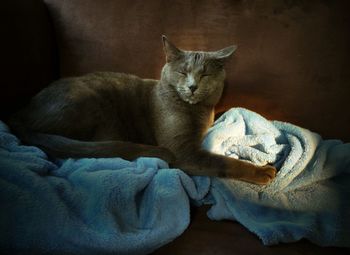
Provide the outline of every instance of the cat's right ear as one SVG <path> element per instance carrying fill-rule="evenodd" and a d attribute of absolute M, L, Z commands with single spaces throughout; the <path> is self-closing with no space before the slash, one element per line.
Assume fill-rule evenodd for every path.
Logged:
<path fill-rule="evenodd" d="M 173 44 L 169 41 L 165 35 L 162 35 L 163 47 L 166 57 L 166 61 L 169 62 L 171 62 L 179 59 L 180 58 L 181 58 L 183 52 L 179 49 Z"/>

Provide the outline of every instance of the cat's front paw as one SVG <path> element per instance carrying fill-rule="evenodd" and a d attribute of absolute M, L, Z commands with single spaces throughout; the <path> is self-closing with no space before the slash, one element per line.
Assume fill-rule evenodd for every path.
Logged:
<path fill-rule="evenodd" d="M 259 168 L 256 172 L 256 184 L 260 184 L 262 185 L 267 184 L 273 180 L 276 176 L 277 172 L 277 170 L 274 166 L 268 165 L 264 166 Z"/>
<path fill-rule="evenodd" d="M 253 169 L 252 174 L 249 176 L 244 177 L 240 178 L 241 180 L 249 182 L 255 184 L 261 185 L 265 185 L 271 182 L 276 176 L 277 171 L 275 167 L 270 165 L 265 165 L 267 166 L 257 167 L 255 166 Z"/>

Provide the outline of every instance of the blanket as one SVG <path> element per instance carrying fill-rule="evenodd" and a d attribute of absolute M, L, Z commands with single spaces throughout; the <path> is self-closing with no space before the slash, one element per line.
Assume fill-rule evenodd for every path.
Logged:
<path fill-rule="evenodd" d="M 269 185 L 260 186 L 233 180 L 213 178 L 207 203 L 214 204 L 208 213 L 209 218 L 217 220 L 224 219 L 237 220 L 260 238 L 265 245 L 270 245 L 282 242 L 291 242 L 305 238 L 321 246 L 350 246 L 350 205 L 349 201 L 350 189 L 350 144 L 345 144 L 338 140 L 322 140 L 319 135 L 308 130 L 291 124 L 278 121 L 269 121 L 258 114 L 243 108 L 234 108 L 222 115 L 209 130 L 203 146 L 207 149 L 219 154 L 248 161 L 257 165 L 274 164 L 278 170 L 277 176 Z"/>
<path fill-rule="evenodd" d="M 35 147 L 22 145 L 5 124 L 0 121 L 0 249 L 10 252 L 40 253 L 107 254 L 147 254 L 176 238 L 187 228 L 190 220 L 190 205 L 212 204 L 207 216 L 214 220 L 226 219 L 237 220 L 260 237 L 264 244 L 269 245 L 281 242 L 292 242 L 305 237 L 318 245 L 346 246 L 350 245 L 348 196 L 349 191 L 350 145 L 337 140 L 323 141 L 319 135 L 287 123 L 269 121 L 257 114 L 241 108 L 236 108 L 229 111 L 216 121 L 204 140 L 203 147 L 211 151 L 262 165 L 268 163 L 275 164 L 279 171 L 274 181 L 265 187 L 232 180 L 203 177 L 190 177 L 178 169 L 170 169 L 166 162 L 155 158 L 139 158 L 134 161 L 127 161 L 120 158 L 100 159 L 89 158 L 64 160 L 48 158 L 44 152 Z"/>
<path fill-rule="evenodd" d="M 10 253 L 37 254 L 45 253 L 50 254 L 147 254 L 177 237 L 187 228 L 190 220 L 190 199 L 196 200 L 201 199 L 207 194 L 210 184 L 209 178 L 191 178 L 178 169 L 169 169 L 167 162 L 154 158 L 140 158 L 132 162 L 120 158 L 104 159 L 88 158 L 84 159 L 50 160 L 39 148 L 21 145 L 17 138 L 10 133 L 6 125 L 0 122 L 0 250 Z"/>

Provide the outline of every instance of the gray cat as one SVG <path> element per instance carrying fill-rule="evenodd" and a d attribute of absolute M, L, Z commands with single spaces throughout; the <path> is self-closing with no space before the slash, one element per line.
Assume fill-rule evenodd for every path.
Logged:
<path fill-rule="evenodd" d="M 208 128 L 214 123 L 214 107 L 218 102 L 223 91 L 225 74 L 223 67 L 225 60 L 230 57 L 237 47 L 233 46 L 214 52 L 184 51 L 177 48 L 163 35 L 163 45 L 166 56 L 166 63 L 162 70 L 160 81 L 148 79 L 142 79 L 132 75 L 108 72 L 93 73 L 78 77 L 62 79 L 54 82 L 34 97 L 27 107 L 15 114 L 8 123 L 23 142 L 40 147 L 49 154 L 60 158 L 75 157 L 120 157 L 130 160 L 140 156 L 159 157 L 169 162 L 172 167 L 180 168 L 190 175 L 215 176 L 233 178 L 257 184 L 267 184 L 275 177 L 276 169 L 271 166 L 258 167 L 242 161 L 208 152 L 201 149 L 202 140 Z"/>

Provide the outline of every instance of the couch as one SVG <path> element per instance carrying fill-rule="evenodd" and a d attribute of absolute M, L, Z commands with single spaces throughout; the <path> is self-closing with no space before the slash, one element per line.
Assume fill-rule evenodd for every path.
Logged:
<path fill-rule="evenodd" d="M 325 138 L 337 138 L 349 143 L 350 113 L 349 109 L 350 81 L 349 65 L 350 53 L 350 35 L 348 31 L 350 20 L 347 11 L 350 6 L 347 1 L 297 0 L 282 1 L 274 0 L 252 0 L 248 1 L 216 0 L 189 1 L 183 0 L 166 1 L 162 0 L 135 1 L 119 0 L 4 0 L 2 6 L 5 27 L 2 38 L 3 62 L 0 101 L 0 117 L 4 121 L 15 111 L 27 103 L 30 98 L 52 81 L 61 77 L 79 75 L 94 71 L 113 71 L 131 73 L 146 78 L 159 78 L 161 68 L 165 61 L 160 37 L 163 33 L 180 48 L 198 50 L 216 50 L 232 44 L 239 45 L 235 55 L 226 66 L 227 78 L 223 97 L 216 110 L 218 115 L 231 107 L 240 106 L 257 112 L 269 119 L 276 119 L 293 123 L 319 133 Z M 192 208 L 192 225 L 179 237 L 153 254 L 349 254 L 349 249 L 316 246 L 305 240 L 290 244 L 282 244 L 271 247 L 264 247 L 256 236 L 236 222 L 211 222 L 205 215 L 206 207 Z"/>

